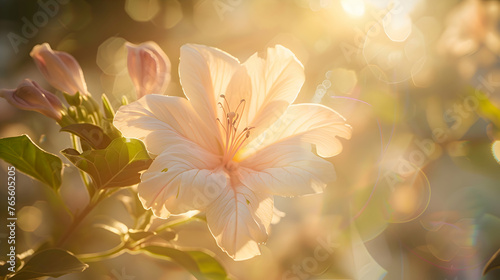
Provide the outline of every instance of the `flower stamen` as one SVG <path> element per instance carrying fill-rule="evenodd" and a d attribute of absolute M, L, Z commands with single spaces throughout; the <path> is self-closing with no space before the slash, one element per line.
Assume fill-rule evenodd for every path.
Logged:
<path fill-rule="evenodd" d="M 219 118 L 216 119 L 223 129 L 225 133 L 226 139 L 225 143 L 223 160 L 224 164 L 226 164 L 231 161 L 238 151 L 243 145 L 250 135 L 250 130 L 255 127 L 246 127 L 238 133 L 238 128 L 245 110 L 246 104 L 246 99 L 241 99 L 238 105 L 235 110 L 231 110 L 229 103 L 224 94 L 219 95 L 224 101 L 222 102 L 218 102 L 218 104 L 223 111 L 223 113 L 226 119 L 225 126 Z"/>

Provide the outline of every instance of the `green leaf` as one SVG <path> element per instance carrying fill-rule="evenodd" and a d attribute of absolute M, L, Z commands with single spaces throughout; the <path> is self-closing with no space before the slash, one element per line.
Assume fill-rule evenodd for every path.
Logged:
<path fill-rule="evenodd" d="M 64 92 L 63 91 L 63 95 L 68 104 L 74 106 L 80 106 L 82 103 L 83 98 L 79 91 L 72 95 L 68 93 Z"/>
<path fill-rule="evenodd" d="M 111 119 L 115 118 L 114 117 L 114 112 L 115 112 L 109 100 L 105 94 L 104 93 L 101 97 L 102 99 L 104 110 L 104 111 L 106 118 Z"/>
<path fill-rule="evenodd" d="M 26 135 L 0 139 L 0 158 L 13 165 L 16 169 L 46 184 L 55 190 L 58 190 L 61 184 L 61 180 L 62 162 L 60 158 L 43 150 L 31 141 L 31 139 Z"/>
<path fill-rule="evenodd" d="M 490 176 L 497 179 L 500 179 L 500 166 L 493 155 L 491 149 L 491 142 L 488 140 L 472 140 L 466 141 L 457 142 L 454 147 L 454 153 L 458 155 L 452 157 L 453 161 L 460 167 L 471 171 Z"/>
<path fill-rule="evenodd" d="M 483 271 L 483 275 L 487 274 L 489 271 L 497 269 L 500 269 L 500 248 L 490 259 L 486 265 L 485 266 Z"/>
<path fill-rule="evenodd" d="M 222 266 L 217 260 L 208 254 L 200 251 L 188 251 L 187 253 L 196 261 L 200 269 L 201 273 L 209 279 L 228 279 L 225 269 Z"/>
<path fill-rule="evenodd" d="M 11 280 L 16 280 L 33 279 L 47 276 L 56 278 L 66 274 L 84 271 L 89 265 L 83 263 L 70 252 L 60 249 L 49 249 L 40 252 L 34 255 L 27 262 L 15 275 L 9 278 Z"/>
<path fill-rule="evenodd" d="M 106 149 L 85 151 L 81 154 L 77 151 L 73 149 L 64 149 L 61 153 L 73 163 L 77 167 L 91 176 L 95 185 L 99 189 L 117 187 L 123 187 L 133 185 L 140 182 L 140 172 L 148 168 L 152 161 L 147 152 L 143 144 L 140 140 L 135 139 L 117 138 L 111 142 Z"/>
<path fill-rule="evenodd" d="M 216 259 L 208 254 L 200 251 L 183 251 L 173 248 L 154 245 L 149 245 L 141 248 L 153 257 L 164 259 L 175 262 L 183 267 L 193 275 L 198 280 L 220 280 L 228 279 L 226 271 Z"/>
<path fill-rule="evenodd" d="M 69 132 L 76 135 L 87 142 L 93 149 L 104 149 L 112 142 L 109 136 L 105 134 L 103 130 L 98 126 L 92 124 L 84 123 L 79 123 L 77 124 L 72 124 L 61 128 L 61 131 Z"/>
<path fill-rule="evenodd" d="M 497 128 L 500 128 L 500 109 L 493 103 L 488 99 L 484 98 L 486 99 L 478 99 L 479 103 L 479 106 L 478 110 L 480 114 L 483 117 L 490 120 Z"/>

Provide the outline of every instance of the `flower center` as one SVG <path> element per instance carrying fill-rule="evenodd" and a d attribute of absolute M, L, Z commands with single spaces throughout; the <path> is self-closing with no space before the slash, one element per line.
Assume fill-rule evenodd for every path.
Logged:
<path fill-rule="evenodd" d="M 255 127 L 246 127 L 242 130 L 238 130 L 238 127 L 241 121 L 242 116 L 244 112 L 246 103 L 245 99 L 242 99 L 238 105 L 234 110 L 231 109 L 225 95 L 219 95 L 223 99 L 223 103 L 219 102 L 218 104 L 223 111 L 223 115 L 225 116 L 225 120 L 222 121 L 221 119 L 217 118 L 218 123 L 221 125 L 225 133 L 225 143 L 223 160 L 223 164 L 226 165 L 231 162 L 233 158 L 244 143 L 250 136 L 250 131 Z"/>

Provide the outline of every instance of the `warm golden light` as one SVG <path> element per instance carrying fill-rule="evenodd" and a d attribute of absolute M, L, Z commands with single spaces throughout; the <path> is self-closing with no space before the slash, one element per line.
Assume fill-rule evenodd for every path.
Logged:
<path fill-rule="evenodd" d="M 350 15 L 356 17 L 360 17 L 364 15 L 365 11 L 365 4 L 363 0 L 341 0 L 341 4 L 344 11 L 348 13 Z"/>
<path fill-rule="evenodd" d="M 34 231 L 39 227 L 42 222 L 42 213 L 38 208 L 31 206 L 25 206 L 19 211 L 18 216 L 18 223 L 20 228 L 24 231 L 28 232 L 32 232 Z"/>

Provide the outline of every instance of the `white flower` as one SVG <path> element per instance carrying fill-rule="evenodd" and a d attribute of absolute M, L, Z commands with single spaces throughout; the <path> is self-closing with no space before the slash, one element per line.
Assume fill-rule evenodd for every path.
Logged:
<path fill-rule="evenodd" d="M 179 72 L 181 82 L 186 98 L 156 95 L 148 95 L 118 110 L 113 124 L 127 137 L 134 137 L 143 140 L 148 150 L 157 156 L 148 170 L 142 175 L 138 190 L 144 208 L 151 208 L 157 217 L 166 218 L 171 214 L 179 214 L 192 210 L 206 211 L 208 227 L 221 248 L 236 260 L 245 260 L 261 253 L 258 244 L 266 241 L 273 214 L 273 195 L 290 196 L 302 195 L 322 192 L 328 182 L 335 179 L 334 165 L 312 153 L 312 145 L 316 146 L 316 153 L 322 157 L 331 157 L 341 152 L 342 146 L 336 136 L 350 138 L 351 128 L 339 114 L 325 106 L 314 104 L 291 104 L 297 96 L 304 82 L 304 68 L 290 50 L 278 45 L 268 49 L 266 59 L 254 54 L 243 64 L 229 54 L 214 48 L 198 45 L 186 45 L 181 48 Z"/>

